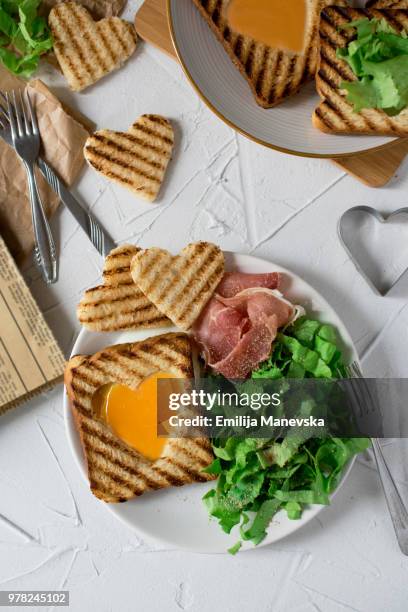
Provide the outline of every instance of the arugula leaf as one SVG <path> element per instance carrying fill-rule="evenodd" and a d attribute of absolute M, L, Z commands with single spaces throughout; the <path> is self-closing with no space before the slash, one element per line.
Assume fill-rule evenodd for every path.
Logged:
<path fill-rule="evenodd" d="M 300 342 L 308 347 L 312 349 L 315 336 L 321 327 L 321 325 L 318 321 L 312 320 L 302 317 L 295 322 L 293 326 L 293 336 Z"/>
<path fill-rule="evenodd" d="M 228 553 L 232 555 L 234 555 L 238 553 L 238 552 L 242 546 L 242 542 L 240 541 L 237 542 L 237 543 L 230 548 L 228 549 Z"/>
<path fill-rule="evenodd" d="M 374 19 L 370 20 L 366 18 L 348 24 L 342 28 L 357 28 L 357 38 L 349 43 L 347 47 L 337 50 L 337 55 L 348 63 L 358 79 L 352 82 L 342 82 L 341 87 L 346 91 L 348 101 L 352 103 L 356 112 L 369 108 L 381 109 L 391 116 L 398 114 L 408 106 L 408 36 L 406 32 L 398 33 L 391 27 L 385 19 L 380 20 Z"/>
<path fill-rule="evenodd" d="M 219 492 L 219 491 L 212 489 L 202 498 L 210 515 L 219 519 L 219 523 L 221 527 L 226 533 L 230 533 L 231 529 L 236 525 L 240 523 L 241 517 L 241 510 L 234 510 L 228 507 L 226 501 Z"/>
<path fill-rule="evenodd" d="M 318 321 L 302 317 L 286 330 L 284 334 L 279 334 L 275 343 L 273 352 L 271 357 L 252 373 L 252 378 L 265 378 L 278 379 L 283 377 L 288 378 L 320 377 L 327 378 L 336 377 L 338 371 L 341 367 L 341 353 L 337 347 L 337 337 L 336 332 L 332 326 L 327 324 L 322 324 Z"/>
<path fill-rule="evenodd" d="M 255 545 L 259 544 L 266 536 L 267 532 L 266 531 L 273 517 L 278 511 L 281 505 L 280 501 L 276 499 L 270 499 L 264 501 L 261 506 L 256 515 L 250 528 L 245 531 L 241 531 L 241 537 L 245 540 L 252 540 Z"/>
<path fill-rule="evenodd" d="M 301 518 L 302 511 L 302 507 L 300 503 L 293 501 L 291 501 L 286 503 L 285 508 L 287 515 L 290 520 L 297 520 Z"/>
<path fill-rule="evenodd" d="M 216 458 L 211 464 L 202 470 L 205 473 L 209 474 L 213 474 L 213 475 L 222 473 L 222 467 L 221 462 L 219 458 Z"/>
<path fill-rule="evenodd" d="M 315 340 L 315 349 L 318 354 L 321 358 L 326 364 L 330 364 L 332 361 L 337 351 L 336 345 L 332 343 L 325 340 L 319 335 Z"/>
<path fill-rule="evenodd" d="M 232 456 L 226 448 L 218 447 L 214 445 L 213 448 L 214 453 L 217 457 L 221 459 L 228 460 L 232 459 Z"/>
<path fill-rule="evenodd" d="M 275 493 L 275 497 L 281 501 L 286 502 L 293 502 L 307 504 L 316 504 L 329 505 L 329 500 L 327 495 L 322 489 L 322 487 L 314 487 L 314 489 L 294 491 L 289 491 L 277 490 Z"/>
<path fill-rule="evenodd" d="M 269 360 L 267 365 L 260 366 L 260 368 L 252 373 L 252 378 L 261 378 L 278 379 L 282 377 L 282 373 L 280 368 L 272 363 Z"/>
<path fill-rule="evenodd" d="M 234 485 L 229 490 L 226 496 L 226 502 L 229 508 L 237 509 L 241 510 L 245 508 L 255 500 L 259 494 L 265 478 L 265 472 L 258 469 L 254 472 L 244 473 Z"/>
<path fill-rule="evenodd" d="M 52 49 L 53 43 L 50 31 L 45 18 L 37 14 L 41 0 L 0 0 L 0 61 L 11 73 L 27 78 L 31 76 L 38 67 L 40 56 Z"/>
<path fill-rule="evenodd" d="M 299 341 L 292 337 L 279 334 L 278 339 L 289 351 L 292 355 L 293 361 L 303 367 L 305 371 L 311 373 L 317 378 L 332 378 L 332 373 L 330 369 L 319 356 L 318 353 L 301 344 Z"/>
<path fill-rule="evenodd" d="M 282 442 L 275 442 L 267 449 L 263 452 L 263 456 L 269 461 L 269 465 L 275 464 L 280 467 L 284 467 L 297 453 L 299 448 L 306 440 L 304 436 L 291 435 L 282 439 Z"/>

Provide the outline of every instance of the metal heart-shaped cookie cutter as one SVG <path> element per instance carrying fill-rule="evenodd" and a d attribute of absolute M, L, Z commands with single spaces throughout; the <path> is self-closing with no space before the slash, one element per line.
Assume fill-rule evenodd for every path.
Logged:
<path fill-rule="evenodd" d="M 391 284 L 384 288 L 378 287 L 374 280 L 370 277 L 360 264 L 353 252 L 352 248 L 349 244 L 345 223 L 350 215 L 357 212 L 364 213 L 372 217 L 381 224 L 385 224 L 398 215 L 408 215 L 408 207 L 401 208 L 392 212 L 391 214 L 384 215 L 372 207 L 366 206 L 356 206 L 346 211 L 341 217 L 338 224 L 338 234 L 341 242 L 345 250 L 350 257 L 357 270 L 362 276 L 373 290 L 376 293 L 384 297 L 390 293 L 392 289 L 396 286 L 406 273 L 408 271 L 408 267 L 399 275 L 395 281 Z"/>

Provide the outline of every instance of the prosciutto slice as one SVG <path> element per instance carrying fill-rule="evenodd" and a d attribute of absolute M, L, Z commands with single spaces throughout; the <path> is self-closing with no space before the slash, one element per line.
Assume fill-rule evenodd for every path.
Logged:
<path fill-rule="evenodd" d="M 193 331 L 196 339 L 202 347 L 208 364 L 212 364 L 221 361 L 231 353 L 240 340 L 245 331 L 248 326 L 249 321 L 247 316 L 235 309 L 225 305 L 217 299 L 213 297 L 207 305 L 198 321 L 196 323 Z"/>
<path fill-rule="evenodd" d="M 264 318 L 272 315 L 276 315 L 278 328 L 283 327 L 294 314 L 294 308 L 292 304 L 283 298 L 279 292 L 273 290 L 258 288 L 251 288 L 243 291 L 231 298 L 225 298 L 217 296 L 218 300 L 226 306 L 235 309 L 240 312 L 246 312 L 252 324 Z"/>
<path fill-rule="evenodd" d="M 225 298 L 230 298 L 247 289 L 261 287 L 271 289 L 278 289 L 280 284 L 281 276 L 279 273 L 251 274 L 246 274 L 238 272 L 234 272 L 230 273 L 226 273 L 217 288 L 216 293 Z"/>
<path fill-rule="evenodd" d="M 263 287 L 249 287 L 229 297 L 219 294 L 220 290 L 225 294 L 232 293 L 232 286 L 228 281 L 224 286 L 222 281 L 215 296 L 210 300 L 193 330 L 196 339 L 202 348 L 208 364 L 216 371 L 228 378 L 235 379 L 245 378 L 263 361 L 269 357 L 279 328 L 287 324 L 294 316 L 295 310 L 292 304 L 283 298 L 278 291 Z M 242 275 L 240 276 L 252 276 L 241 281 L 241 286 L 255 282 L 257 275 Z M 264 282 L 272 283 L 271 278 Z M 279 283 L 279 279 L 275 279 L 274 283 Z"/>
<path fill-rule="evenodd" d="M 251 327 L 241 338 L 232 351 L 222 360 L 216 363 L 210 365 L 218 372 L 227 378 L 234 379 L 243 379 L 258 366 L 258 364 L 267 359 L 271 352 L 272 343 L 276 336 L 278 328 L 276 316 L 274 315 L 263 322 L 259 322 Z"/>

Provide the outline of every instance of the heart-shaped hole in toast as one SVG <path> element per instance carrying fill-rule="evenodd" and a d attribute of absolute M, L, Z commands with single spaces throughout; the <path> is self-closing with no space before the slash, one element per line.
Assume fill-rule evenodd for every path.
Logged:
<path fill-rule="evenodd" d="M 87 10 L 74 2 L 64 2 L 56 5 L 51 11 L 49 17 L 49 23 L 53 37 L 55 54 L 65 77 L 71 89 L 75 91 L 80 91 L 93 84 L 112 71 L 120 67 L 132 54 L 136 48 L 137 36 L 133 25 L 117 17 L 111 17 L 95 22 Z"/>
<path fill-rule="evenodd" d="M 98 390 L 114 385 L 119 385 L 129 391 L 131 399 L 143 381 L 158 372 L 167 373 L 182 381 L 193 378 L 192 349 L 190 338 L 184 333 L 170 333 L 130 344 L 111 346 L 91 356 L 77 356 L 71 359 L 66 366 L 64 379 L 86 460 L 91 491 L 99 498 L 111 503 L 117 503 L 156 489 L 211 480 L 215 477 L 203 472 L 203 468 L 209 465 L 213 459 L 209 440 L 204 438 L 169 438 L 158 458 L 153 460 L 140 452 L 115 432 L 112 423 L 108 424 L 95 407 L 94 398 Z"/>
<path fill-rule="evenodd" d="M 163 117 L 156 115 L 143 115 L 133 124 L 127 132 L 117 132 L 105 129 L 97 131 L 87 139 L 84 149 L 84 154 L 87 161 L 98 173 L 130 190 L 139 197 L 148 201 L 153 202 L 157 197 L 170 160 L 174 144 L 174 131 L 169 121 Z"/>
<path fill-rule="evenodd" d="M 146 458 L 154 462 L 162 456 L 166 445 L 169 441 L 167 437 L 171 429 L 168 424 L 171 414 L 169 409 L 171 393 L 184 393 L 189 387 L 189 380 L 175 378 L 175 373 L 158 371 L 146 377 L 135 389 L 116 383 L 104 385 L 96 390 L 92 398 L 92 408 L 94 416 L 107 424 L 115 435 Z"/>
<path fill-rule="evenodd" d="M 384 296 L 397 284 L 408 268 L 408 208 L 400 209 L 386 216 L 371 207 L 361 206 L 349 210 L 343 216 L 339 225 L 339 234 L 344 246 L 357 268 L 375 291 Z"/>
<path fill-rule="evenodd" d="M 181 251 L 180 255 L 174 256 L 167 251 L 157 248 L 151 248 L 143 250 L 136 254 L 131 263 L 131 272 L 133 280 L 149 300 L 179 328 L 183 330 L 190 329 L 213 294 L 224 274 L 225 262 L 223 252 L 214 244 L 203 242 L 190 244 Z"/>

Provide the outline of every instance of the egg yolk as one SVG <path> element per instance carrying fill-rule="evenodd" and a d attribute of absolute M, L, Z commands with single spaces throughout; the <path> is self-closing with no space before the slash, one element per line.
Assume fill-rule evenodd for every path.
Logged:
<path fill-rule="evenodd" d="M 158 459 L 161 455 L 167 440 L 157 436 L 157 408 L 158 402 L 157 381 L 161 379 L 169 380 L 168 390 L 161 387 L 161 395 L 165 392 L 172 393 L 174 375 L 164 372 L 158 372 L 142 381 L 136 390 L 117 384 L 108 385 L 97 391 L 94 397 L 94 410 L 99 417 L 107 423 L 116 435 L 147 458 L 154 460 Z"/>
<path fill-rule="evenodd" d="M 233 30 L 272 47 L 289 50 L 299 53 L 303 51 L 305 40 L 305 26 L 307 18 L 307 5 L 305 0 L 231 0 L 227 9 L 227 19 L 230 26 Z"/>

